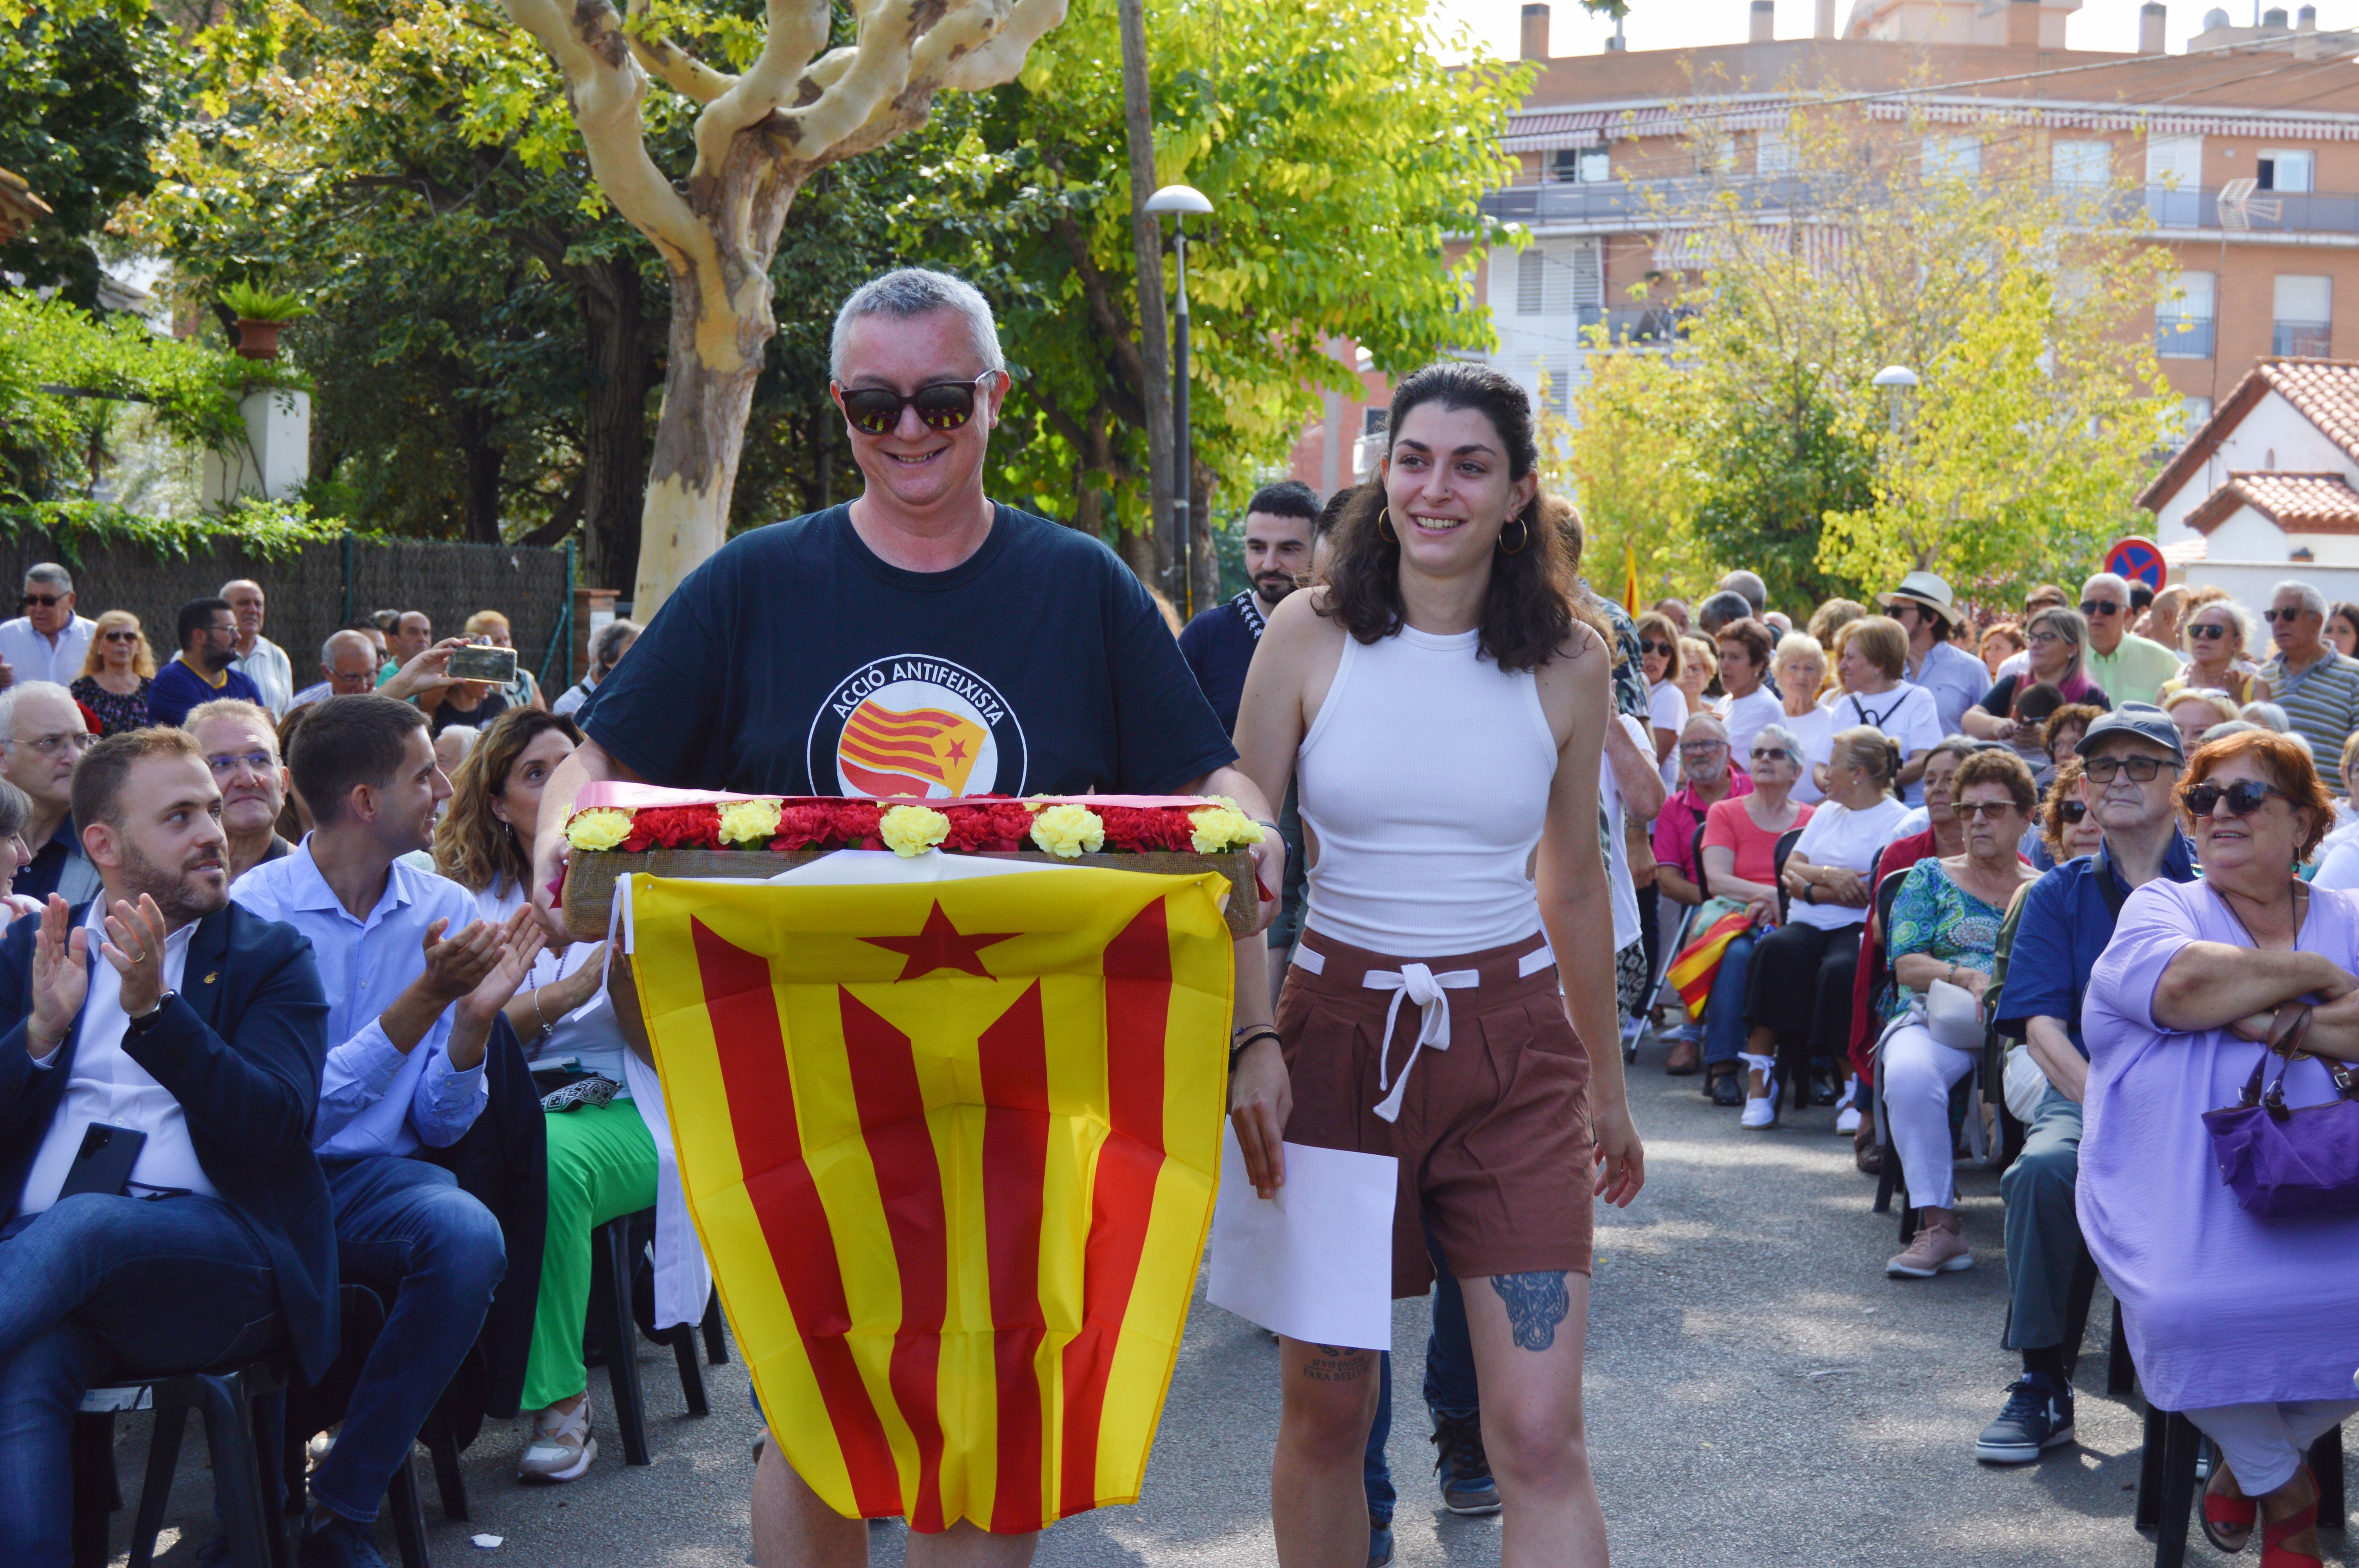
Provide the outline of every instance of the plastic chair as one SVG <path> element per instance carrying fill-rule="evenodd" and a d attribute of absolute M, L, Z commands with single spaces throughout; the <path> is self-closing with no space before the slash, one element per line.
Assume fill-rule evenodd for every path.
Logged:
<path fill-rule="evenodd" d="M 107 1562 L 107 1516 L 118 1503 L 118 1484 L 112 1462 L 113 1417 L 124 1411 L 152 1408 L 155 1422 L 129 1552 L 129 1568 L 147 1568 L 152 1563 L 189 1413 L 201 1415 L 232 1568 L 292 1568 L 293 1552 L 280 1509 L 264 1489 L 261 1437 L 274 1441 L 287 1375 L 277 1352 L 264 1357 L 225 1368 L 147 1379 L 130 1377 L 88 1391 L 77 1417 L 73 1445 L 73 1552 L 76 1568 Z"/>
<path fill-rule="evenodd" d="M 644 1292 L 637 1287 L 641 1262 L 653 1238 L 656 1215 L 651 1207 L 608 1222 L 593 1230 L 591 1307 L 593 1322 L 605 1333 L 611 1389 L 627 1465 L 648 1465 L 652 1461 L 647 1439 L 643 1386 L 636 1342 L 640 1336 L 673 1350 L 689 1413 L 701 1417 L 709 1411 L 695 1345 L 701 1326 L 709 1364 L 721 1365 L 728 1360 L 716 1292 L 710 1293 L 701 1323 L 653 1330 L 653 1289 L 651 1266 Z"/>
<path fill-rule="evenodd" d="M 340 1287 L 341 1346 L 336 1366 L 322 1380 L 322 1386 L 334 1390 L 327 1400 L 307 1399 L 315 1390 L 297 1393 L 295 1413 L 303 1419 L 290 1421 L 282 1454 L 289 1498 L 301 1499 L 305 1496 L 306 1444 L 309 1434 L 339 1417 L 349 1390 L 337 1372 L 363 1366 L 386 1325 L 389 1313 L 383 1300 L 372 1287 L 347 1281 Z M 417 1484 L 412 1455 L 407 1453 L 388 1482 L 386 1498 L 403 1568 L 431 1568 L 431 1554 L 427 1543 L 422 1496 Z M 418 1439 L 429 1447 L 447 1519 L 466 1519 L 465 1492 L 457 1444 L 447 1413 L 439 1403 L 421 1427 Z"/>

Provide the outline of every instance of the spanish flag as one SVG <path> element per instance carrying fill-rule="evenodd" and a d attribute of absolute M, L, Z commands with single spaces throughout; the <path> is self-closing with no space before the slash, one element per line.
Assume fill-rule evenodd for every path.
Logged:
<path fill-rule="evenodd" d="M 959 880 L 865 886 L 634 880 L 635 965 L 691 1210 L 773 1433 L 799 1476 L 846 1517 L 906 1514 L 915 1530 L 938 1532 L 963 1518 L 995 1531 L 1027 1531 L 1103 1503 L 1135 1501 L 1167 1390 L 1217 1190 L 1233 975 L 1231 939 L 1215 896 L 1222 879 L 1066 868 Z"/>
<path fill-rule="evenodd" d="M 1701 1019 L 1727 946 L 1734 938 L 1745 934 L 1751 923 L 1747 910 L 1740 909 L 1721 916 L 1676 955 L 1668 974 L 1691 1017 Z"/>
<path fill-rule="evenodd" d="M 846 721 L 838 744 L 838 762 L 851 782 L 875 797 L 928 796 L 930 786 L 940 785 L 950 796 L 962 795 L 988 731 L 964 716 L 937 708 L 897 710 L 883 707 L 872 698 L 862 702 Z"/>

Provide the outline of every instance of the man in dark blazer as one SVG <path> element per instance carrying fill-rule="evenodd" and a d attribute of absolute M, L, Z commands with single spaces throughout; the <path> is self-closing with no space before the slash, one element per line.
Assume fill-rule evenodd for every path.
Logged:
<path fill-rule="evenodd" d="M 325 1050 L 326 1001 L 306 938 L 230 903 L 219 793 L 199 748 L 182 730 L 150 728 L 105 740 L 85 757 L 73 781 L 73 816 L 103 881 L 101 900 L 73 910 L 53 896 L 42 915 L 18 920 L 0 943 L 0 1180 L 8 1218 L 0 1227 L 0 1563 L 61 1568 L 69 1563 L 70 1431 L 84 1390 L 121 1372 L 190 1370 L 253 1358 L 284 1336 L 301 1376 L 316 1379 L 332 1360 L 336 1334 L 334 1234 L 325 1181 L 310 1145 Z M 107 1168 L 108 1152 L 139 1142 L 127 1170 Z"/>

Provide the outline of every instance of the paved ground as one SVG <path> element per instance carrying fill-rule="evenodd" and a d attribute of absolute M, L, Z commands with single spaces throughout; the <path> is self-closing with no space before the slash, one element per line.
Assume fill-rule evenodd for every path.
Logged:
<path fill-rule="evenodd" d="M 1887 1281 L 1880 1267 L 1896 1245 L 1893 1221 L 1867 1214 L 1873 1192 L 1821 1108 L 1756 1135 L 1660 1071 L 1661 1047 L 1647 1045 L 1633 1083 L 1652 1180 L 1634 1209 L 1602 1221 L 1592 1311 L 1587 1409 L 1616 1562 L 1625 1565 L 1911 1564 L 1913 1568 L 2148 1564 L 2154 1550 L 2131 1526 L 2141 1423 L 2134 1409 L 2104 1397 L 2105 1298 L 2080 1371 L 2080 1444 L 2011 1473 L 1977 1466 L 1970 1445 L 2000 1402 L 2014 1363 L 1997 1346 L 2005 1299 L 1997 1181 L 1991 1172 L 1961 1170 L 1962 1204 L 1979 1267 L 1927 1283 Z M 617 1563 L 637 1568 L 736 1568 L 747 1559 L 748 1443 L 756 1431 L 741 1365 L 709 1368 L 712 1414 L 687 1418 L 668 1356 L 648 1358 L 654 1467 L 627 1471 L 602 1410 L 602 1455 L 591 1476 L 562 1490 L 526 1491 L 510 1481 L 515 1436 L 489 1429 L 468 1457 L 473 1521 L 446 1523 L 429 1500 L 431 1545 L 440 1563 L 524 1568 Z M 1038 1561 L 1053 1565 L 1269 1564 L 1266 1476 L 1275 1425 L 1275 1348 L 1265 1335 L 1199 1301 L 1183 1349 L 1141 1504 L 1066 1522 L 1047 1537 Z M 1454 1519 L 1439 1509 L 1416 1385 L 1427 1314 L 1421 1303 L 1402 1303 L 1396 1319 L 1408 1401 L 1389 1449 L 1403 1495 L 1397 1518 L 1399 1562 L 1411 1565 L 1496 1563 L 1496 1524 Z M 167 1568 L 190 1563 L 210 1507 L 199 1460 L 190 1459 L 176 1487 Z M 147 1424 L 125 1422 L 120 1465 L 127 1481 L 141 1473 Z M 873 1532 L 877 1563 L 901 1562 L 898 1526 Z M 2352 1544 L 2329 1534 L 2327 1561 L 2353 1568 Z M 504 1536 L 496 1551 L 471 1548 L 473 1530 Z M 2196 1534 L 2190 1562 L 2220 1561 Z M 117 1562 L 127 1540 L 128 1513 L 117 1517 Z"/>

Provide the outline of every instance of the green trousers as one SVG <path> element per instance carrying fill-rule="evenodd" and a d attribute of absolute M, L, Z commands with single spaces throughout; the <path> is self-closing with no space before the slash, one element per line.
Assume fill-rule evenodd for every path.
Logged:
<path fill-rule="evenodd" d="M 521 1407 L 534 1412 L 587 1390 L 583 1337 L 592 1271 L 592 1232 L 596 1226 L 655 1205 L 658 1159 L 653 1141 L 633 1099 L 618 1098 L 603 1107 L 582 1106 L 547 1118 L 549 1208 L 537 1312 Z"/>

